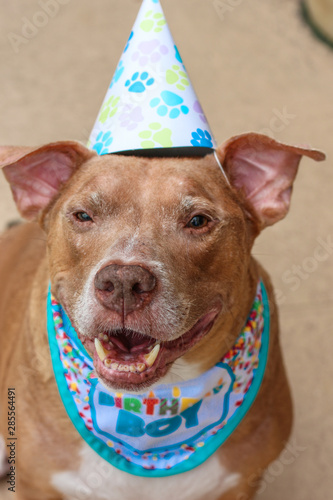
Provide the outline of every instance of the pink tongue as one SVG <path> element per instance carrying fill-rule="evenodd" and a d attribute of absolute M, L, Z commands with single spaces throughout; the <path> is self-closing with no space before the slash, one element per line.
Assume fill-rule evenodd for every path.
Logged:
<path fill-rule="evenodd" d="M 116 345 L 120 350 L 124 352 L 128 352 L 128 349 L 120 339 L 116 337 L 111 337 L 111 339 L 110 339 L 114 345 Z"/>
<path fill-rule="evenodd" d="M 151 343 L 148 341 L 144 342 L 143 344 L 137 345 L 131 348 L 131 353 L 135 353 L 141 351 L 147 347 Z"/>
<path fill-rule="evenodd" d="M 147 347 L 151 342 L 151 340 L 150 339 L 146 339 L 142 341 L 140 343 L 135 343 L 135 340 L 138 342 L 139 340 L 140 339 L 135 339 L 133 337 L 133 344 L 127 347 L 121 337 L 117 336 L 118 337 L 114 336 L 110 337 L 111 342 L 121 351 L 128 353 L 129 352 L 133 353 L 141 351 Z"/>

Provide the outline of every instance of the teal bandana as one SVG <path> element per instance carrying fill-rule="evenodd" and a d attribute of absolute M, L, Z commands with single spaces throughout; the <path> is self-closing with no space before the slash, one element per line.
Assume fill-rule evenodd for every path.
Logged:
<path fill-rule="evenodd" d="M 212 455 L 225 441 L 240 423 L 255 399 L 263 378 L 267 359 L 269 339 L 269 305 L 264 284 L 259 281 L 254 302 L 246 323 L 235 344 L 214 367 L 195 379 L 175 384 L 161 384 L 141 395 L 118 393 L 107 390 L 98 380 L 94 371 L 92 359 L 83 346 L 62 307 L 49 293 L 48 300 L 48 334 L 53 366 L 61 397 L 69 416 L 80 435 L 98 454 L 115 467 L 135 475 L 149 477 L 161 477 L 188 471 L 199 465 Z"/>

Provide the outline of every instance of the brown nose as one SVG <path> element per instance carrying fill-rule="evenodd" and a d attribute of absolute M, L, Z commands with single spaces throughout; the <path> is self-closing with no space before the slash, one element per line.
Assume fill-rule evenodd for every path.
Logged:
<path fill-rule="evenodd" d="M 140 266 L 130 265 L 119 265 L 113 264 L 102 269 L 95 275 L 95 289 L 96 295 L 100 303 L 109 309 L 125 315 L 125 316 L 137 309 L 144 307 L 151 301 L 152 295 L 156 285 L 156 279 L 148 270 Z"/>

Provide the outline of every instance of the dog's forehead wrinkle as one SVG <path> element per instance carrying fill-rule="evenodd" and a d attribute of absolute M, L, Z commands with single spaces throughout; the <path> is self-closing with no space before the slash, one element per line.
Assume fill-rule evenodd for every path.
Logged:
<path fill-rule="evenodd" d="M 86 169 L 80 173 L 80 175 L 74 178 L 73 183 L 72 190 L 74 194 L 93 197 L 97 194 L 97 203 L 108 203 L 113 199 L 122 199 L 126 192 L 129 200 L 135 199 L 135 195 L 137 195 L 145 179 L 145 169 L 140 165 L 126 164 L 126 158 L 121 158 L 118 162 L 113 158 L 100 158 L 95 160 L 95 164 L 88 165 Z M 96 160 L 98 163 L 96 166 Z M 82 175 L 84 178 L 82 181 Z"/>
<path fill-rule="evenodd" d="M 97 188 L 93 190 L 90 186 L 89 188 L 85 189 L 76 190 L 67 202 L 64 208 L 65 213 L 71 212 L 73 210 L 77 209 L 81 210 L 90 209 L 94 213 L 104 214 L 108 210 L 110 205 L 107 201 L 101 190 Z"/>
<path fill-rule="evenodd" d="M 101 211 L 105 210 L 107 204 L 104 196 L 102 191 L 98 188 L 97 190 L 90 192 L 87 201 L 89 205 L 99 211 Z"/>
<path fill-rule="evenodd" d="M 215 203 L 208 199 L 201 196 L 184 195 L 180 199 L 180 210 L 186 213 L 192 210 L 198 209 L 216 212 L 218 208 Z"/>

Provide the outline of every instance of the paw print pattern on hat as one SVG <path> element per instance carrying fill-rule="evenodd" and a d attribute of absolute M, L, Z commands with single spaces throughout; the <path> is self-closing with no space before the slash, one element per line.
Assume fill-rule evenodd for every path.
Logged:
<path fill-rule="evenodd" d="M 167 70 L 166 75 L 166 82 L 172 85 L 176 85 L 177 89 L 183 91 L 189 86 L 189 81 L 186 72 L 185 72 L 177 65 L 173 65 L 172 68 Z"/>
<path fill-rule="evenodd" d="M 165 18 L 164 17 L 162 13 L 156 13 L 155 14 L 153 10 L 151 10 L 146 13 L 145 18 L 142 22 L 141 21 L 140 28 L 145 32 L 149 32 L 153 30 L 156 33 L 161 32 L 166 24 Z"/>
<path fill-rule="evenodd" d="M 143 0 L 139 13 L 115 72 L 89 139 L 89 147 L 95 149 L 100 154 L 107 154 L 125 151 L 136 151 L 144 149 L 177 148 L 177 155 L 182 153 L 181 148 L 193 148 L 193 155 L 207 154 L 207 149 L 214 149 L 216 145 L 204 114 L 169 29 L 159 0 Z M 109 131 L 111 136 L 106 135 Z"/>
<path fill-rule="evenodd" d="M 156 122 L 149 125 L 149 130 L 142 131 L 139 135 L 139 138 L 146 139 L 140 143 L 143 149 L 150 148 L 155 148 L 157 144 L 163 147 L 172 147 L 172 142 L 171 138 L 172 134 L 172 130 L 167 128 L 163 129 L 161 124 Z"/>
<path fill-rule="evenodd" d="M 120 98 L 113 95 L 103 104 L 98 120 L 103 124 L 105 123 L 108 118 L 111 118 L 117 113 L 118 109 L 117 105 L 118 105 Z"/>
<path fill-rule="evenodd" d="M 200 101 L 195 101 L 193 108 L 194 111 L 199 114 L 201 120 L 206 126 L 208 123 L 203 110 L 199 102 Z"/>
<path fill-rule="evenodd" d="M 160 97 L 161 98 L 155 98 L 151 100 L 150 105 L 153 108 L 157 107 L 157 112 L 159 116 L 164 116 L 168 114 L 171 119 L 175 119 L 179 117 L 181 113 L 185 114 L 185 115 L 189 113 L 189 109 L 187 106 L 183 105 L 184 101 L 181 97 L 174 93 L 169 91 L 162 91 Z"/>
<path fill-rule="evenodd" d="M 133 30 L 130 35 L 124 50 L 124 54 L 127 51 L 130 45 L 132 39 L 134 35 L 134 34 Z"/>
<path fill-rule="evenodd" d="M 134 53 L 132 57 L 132 61 L 137 62 L 142 66 L 145 66 L 150 63 L 155 63 L 159 62 L 164 55 L 168 54 L 169 50 L 167 46 L 162 44 L 158 39 L 153 39 L 155 40 L 141 42 L 138 46 L 138 50 Z"/>
<path fill-rule="evenodd" d="M 207 130 L 203 130 L 198 128 L 195 132 L 192 133 L 192 137 L 191 144 L 194 146 L 209 147 L 207 148 L 213 147 L 212 137 L 208 131 Z"/>
<path fill-rule="evenodd" d="M 183 62 L 178 49 L 176 45 L 174 45 L 175 53 L 176 60 L 182 64 L 183 64 Z"/>
<path fill-rule="evenodd" d="M 117 83 L 120 78 L 122 75 L 125 69 L 123 61 L 121 60 L 118 65 L 116 71 L 112 80 L 109 88 L 111 89 L 115 83 Z"/>
<path fill-rule="evenodd" d="M 120 126 L 125 128 L 129 131 L 136 129 L 140 122 L 144 121 L 144 119 L 141 106 L 137 106 L 128 104 L 124 108 L 119 116 Z"/>
<path fill-rule="evenodd" d="M 108 148 L 112 143 L 113 139 L 110 131 L 106 132 L 107 133 L 100 132 L 92 149 L 94 150 L 100 155 L 107 154 L 105 153 L 108 149 Z"/>
<path fill-rule="evenodd" d="M 132 80 L 128 79 L 125 84 L 125 87 L 128 87 L 129 92 L 141 93 L 145 91 L 149 86 L 153 85 L 154 81 L 155 81 L 154 78 L 149 78 L 149 74 L 146 71 L 141 73 L 137 72 L 132 75 L 131 79 Z"/>

